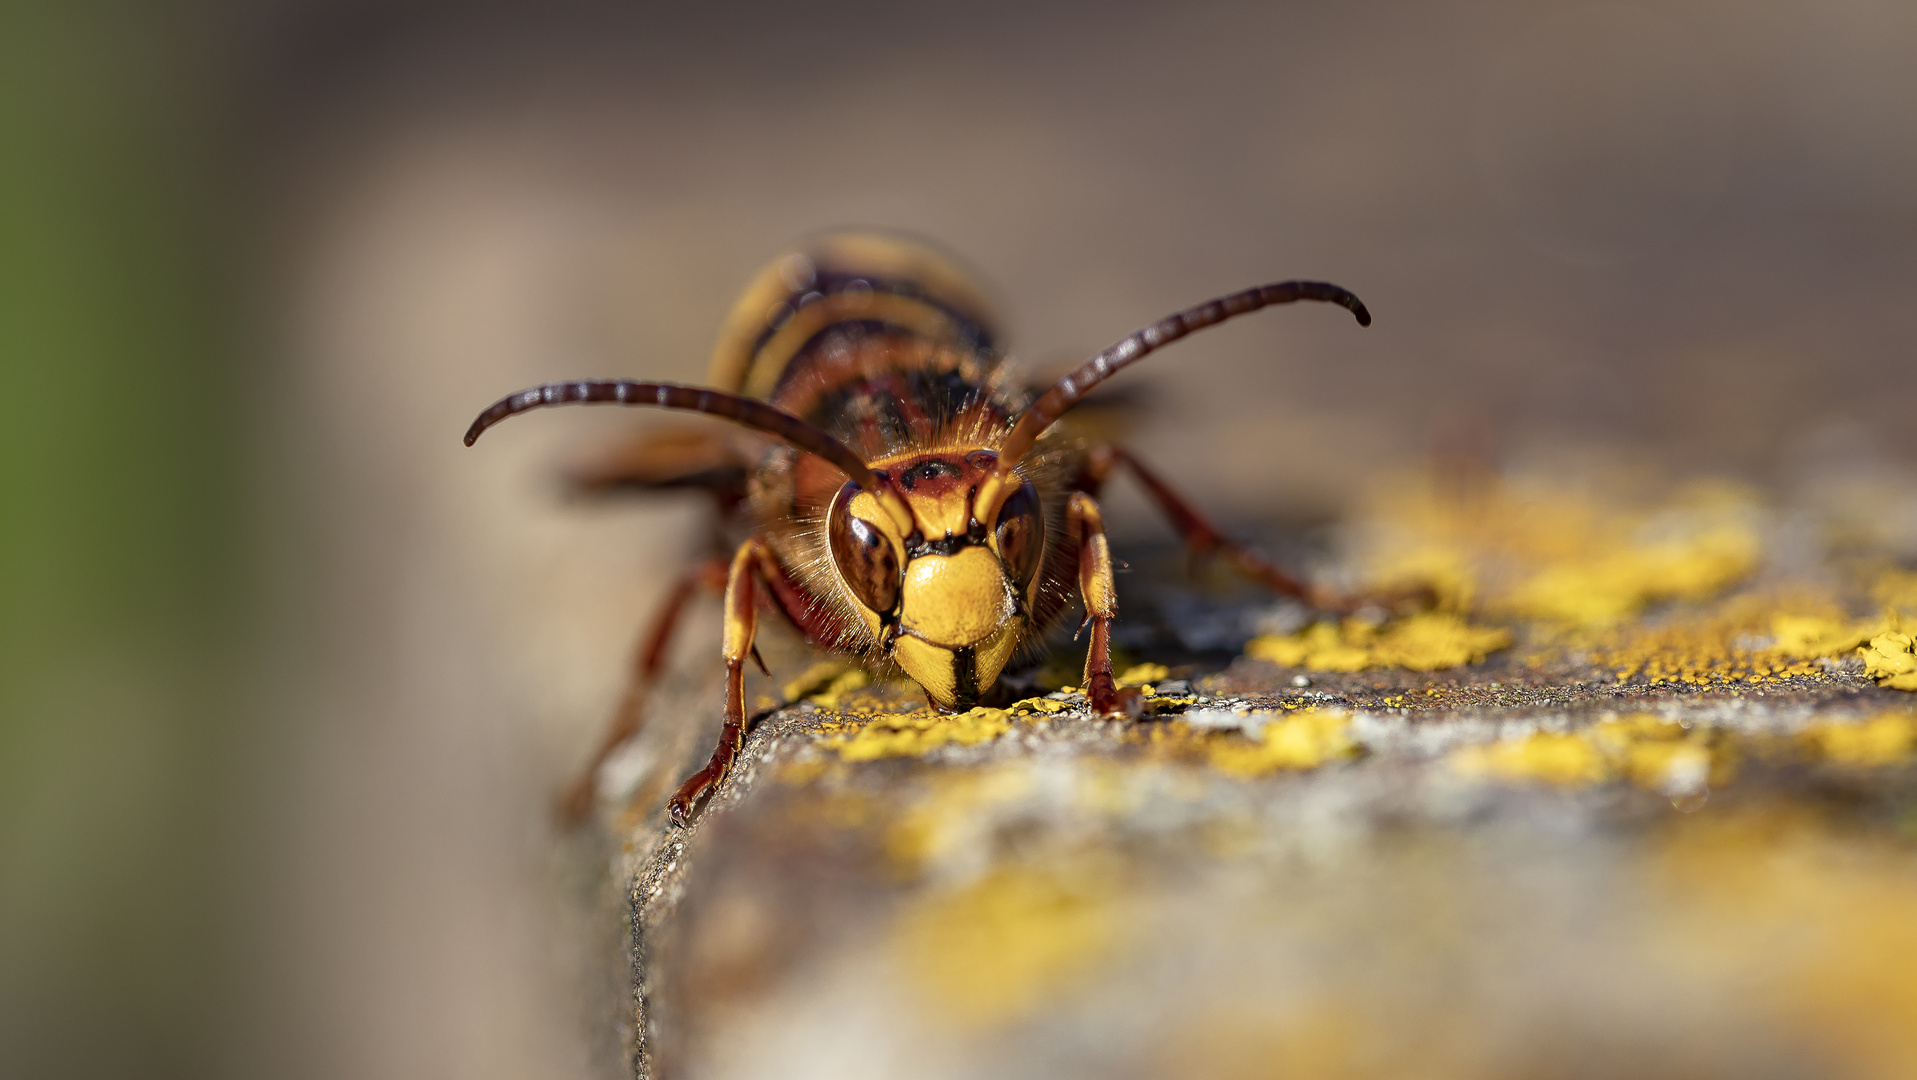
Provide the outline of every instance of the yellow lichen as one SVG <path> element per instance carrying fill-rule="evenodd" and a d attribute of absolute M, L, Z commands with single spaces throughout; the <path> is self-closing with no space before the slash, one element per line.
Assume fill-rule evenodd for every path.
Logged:
<path fill-rule="evenodd" d="M 1736 679 L 1762 682 L 1824 674 L 1820 661 L 1843 658 L 1869 640 L 1895 630 L 1898 611 L 1917 608 L 1917 574 L 1900 570 L 1880 571 L 1871 589 L 1887 616 L 1859 622 L 1827 591 L 1800 586 L 1741 596 L 1700 608 L 1750 574 L 1761 555 L 1752 497 L 1726 486 L 1695 487 L 1660 505 L 1635 501 L 1618 489 L 1602 497 L 1516 482 L 1491 483 L 1466 495 L 1443 492 L 1426 482 L 1393 486 L 1373 505 L 1373 576 L 1400 581 L 1416 578 L 1414 567 L 1443 568 L 1436 581 L 1443 596 L 1469 598 L 1478 610 L 1532 622 L 1532 639 L 1627 678 L 1698 684 Z M 1314 629 L 1280 643 L 1262 638 L 1254 654 L 1328 670 L 1358 670 L 1371 663 L 1348 630 Z M 1632 621 L 1649 606 L 1669 601 L 1691 605 L 1650 626 Z M 1890 686 L 1902 674 L 1897 641 L 1872 670 Z"/>
<path fill-rule="evenodd" d="M 1881 623 L 1853 623 L 1831 599 L 1814 592 L 1799 591 L 1785 594 L 1749 594 L 1652 626 L 1630 626 L 1572 636 L 1564 642 L 1596 666 L 1612 670 L 1619 680 L 1641 677 L 1653 683 L 1674 682 L 1702 683 L 1733 680 L 1769 682 L 1824 673 L 1817 661 L 1842 657 L 1881 628 Z"/>
<path fill-rule="evenodd" d="M 1878 681 L 1879 685 L 1900 690 L 1917 691 L 1917 650 L 1912 633 L 1888 631 L 1870 638 L 1867 646 L 1860 650 L 1865 663 L 1865 673 Z"/>
<path fill-rule="evenodd" d="M 1584 786 L 1624 778 L 1646 788 L 1677 796 L 1706 791 L 1714 772 L 1722 773 L 1724 762 L 1717 760 L 1706 732 L 1688 732 L 1681 726 L 1645 713 L 1605 721 L 1570 733 L 1533 732 L 1522 738 L 1463 748 L 1451 755 L 1452 766 L 1464 774 L 1522 781 L 1539 781 L 1564 786 Z"/>
<path fill-rule="evenodd" d="M 1617 491 L 1606 497 L 1566 490 L 1558 485 L 1492 482 L 1467 494 L 1439 489 L 1428 477 L 1386 484 L 1371 503 L 1367 562 L 1371 575 L 1382 582 L 1434 586 L 1447 607 L 1468 607 L 1573 626 L 1598 627 L 1620 625 L 1654 602 L 1708 599 L 1750 574 L 1761 550 L 1750 522 L 1753 499 L 1725 485 L 1697 485 L 1661 506 L 1634 506 Z"/>
<path fill-rule="evenodd" d="M 1358 749 L 1348 732 L 1349 722 L 1345 715 L 1331 711 L 1306 709 L 1267 721 L 1256 742 L 1235 735 L 1217 739 L 1208 744 L 1208 758 L 1213 767 L 1230 775 L 1249 778 L 1284 770 L 1310 770 L 1329 762 L 1354 756 Z"/>
<path fill-rule="evenodd" d="M 850 670 L 846 663 L 836 660 L 823 660 L 810 665 L 803 673 L 783 686 L 782 693 L 786 701 L 795 702 L 826 689 L 833 681 Z"/>
<path fill-rule="evenodd" d="M 1837 764 L 1863 766 L 1895 764 L 1908 759 L 1917 745 L 1917 723 L 1909 713 L 1883 713 L 1863 723 L 1827 723 L 1814 726 L 1804 733 L 1804 738 L 1826 759 Z"/>
<path fill-rule="evenodd" d="M 1872 624 L 1857 624 L 1826 616 L 1810 616 L 1779 613 L 1772 618 L 1773 647 L 1787 656 L 1797 659 L 1809 659 L 1842 655 L 1861 645 L 1872 636 Z"/>
<path fill-rule="evenodd" d="M 1451 763 L 1455 769 L 1468 775 L 1485 775 L 1508 780 L 1536 780 L 1569 786 L 1599 783 L 1614 777 L 1613 768 L 1600 748 L 1590 739 L 1579 734 L 1535 732 L 1523 739 L 1462 748 L 1452 754 Z"/>
<path fill-rule="evenodd" d="M 1382 666 L 1393 666 L 1419 671 L 1439 670 L 1481 661 L 1490 653 L 1508 646 L 1513 638 L 1508 630 L 1470 625 L 1453 615 L 1435 612 L 1418 615 L 1390 626 L 1380 635 L 1374 651 Z"/>
<path fill-rule="evenodd" d="M 1142 663 L 1131 666 L 1115 677 L 1119 686 L 1135 686 L 1158 682 L 1168 677 L 1170 671 L 1164 664 L 1150 663 Z"/>
<path fill-rule="evenodd" d="M 1344 672 L 1393 667 L 1419 671 L 1441 670 L 1480 661 L 1489 654 L 1512 643 L 1509 630 L 1474 626 L 1447 612 L 1427 612 L 1381 627 L 1358 620 L 1348 620 L 1341 624 L 1320 622 L 1292 635 L 1263 635 L 1246 644 L 1245 655 L 1288 666 L 1320 671 Z"/>
<path fill-rule="evenodd" d="M 1679 742 L 1649 742 L 1632 745 L 1625 759 L 1625 775 L 1638 786 L 1674 796 L 1703 792 L 1710 784 L 1714 774 L 1723 772 L 1724 763 L 1716 758 L 1709 746 L 1700 741 L 1687 740 Z"/>
<path fill-rule="evenodd" d="M 865 671 L 838 661 L 828 660 L 813 664 L 806 671 L 783 687 L 784 700 L 788 702 L 809 701 L 823 708 L 833 709 L 840 705 L 842 694 L 868 686 L 870 679 Z"/>
<path fill-rule="evenodd" d="M 1747 575 L 1755 565 L 1758 552 L 1756 537 L 1746 530 L 1723 527 L 1681 539 L 1608 551 L 1542 568 L 1518 586 L 1503 604 L 1514 613 L 1584 626 L 1607 626 L 1623 623 L 1653 601 L 1708 599 Z"/>
<path fill-rule="evenodd" d="M 959 714 L 944 716 L 929 711 L 875 716 L 851 736 L 834 735 L 821 740 L 820 745 L 837 751 L 842 759 L 856 762 L 903 756 L 919 756 L 949 744 L 975 745 L 996 739 L 1009 730 L 1011 713 L 1007 710 L 980 707 Z"/>
<path fill-rule="evenodd" d="M 1612 756 L 1626 754 L 1632 747 L 1648 742 L 1664 743 L 1683 738 L 1686 732 L 1682 725 L 1650 714 L 1639 713 L 1601 721 L 1588 730 L 1589 738 L 1605 753 Z"/>
<path fill-rule="evenodd" d="M 1519 781 L 1539 781 L 1565 786 L 1583 786 L 1623 779 L 1674 797 L 1703 792 L 1730 779 L 1741 750 L 1775 745 L 1763 736 L 1745 737 L 1702 729 L 1692 730 L 1645 713 L 1599 723 L 1571 733 L 1533 732 L 1521 738 L 1459 748 L 1449 758 L 1453 768 L 1467 775 Z M 1883 714 L 1865 723 L 1826 721 L 1812 725 L 1799 736 L 1796 744 L 1817 759 L 1844 765 L 1869 766 L 1893 764 L 1908 760 L 1917 744 L 1917 718 L 1902 712 Z"/>
<path fill-rule="evenodd" d="M 1055 865 L 1014 865 L 995 868 L 966 887 L 917 899 L 904 910 L 894 930 L 894 947 L 911 981 L 932 1007 L 931 1016 L 959 1028 L 988 1027 L 1019 1019 L 1082 981 L 1112 949 L 1125 925 L 1121 909 L 1122 886 L 1113 867 L 1094 859 Z"/>
<path fill-rule="evenodd" d="M 1338 624 L 1319 622 L 1293 635 L 1265 635 L 1255 638 L 1246 645 L 1245 654 L 1253 659 L 1265 659 L 1284 667 L 1305 667 L 1321 671 L 1358 671 L 1370 665 L 1370 653 L 1362 647 L 1348 643 L 1344 632 Z"/>
<path fill-rule="evenodd" d="M 822 708 L 831 709 L 838 708 L 842 702 L 842 695 L 854 690 L 860 689 L 868 685 L 869 677 L 864 671 L 855 669 L 846 672 L 836 678 L 821 691 L 810 696 L 808 700 Z"/>

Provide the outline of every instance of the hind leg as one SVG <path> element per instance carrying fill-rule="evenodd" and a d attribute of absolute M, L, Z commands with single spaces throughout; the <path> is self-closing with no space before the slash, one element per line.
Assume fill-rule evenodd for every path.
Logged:
<path fill-rule="evenodd" d="M 555 807 L 563 824 L 577 824 L 589 816 L 598 797 L 598 773 L 606 761 L 642 729 L 644 708 L 662 668 L 687 603 L 701 590 L 719 591 L 725 582 L 725 563 L 720 559 L 707 559 L 686 570 L 655 611 L 650 624 L 634 654 L 632 666 L 622 699 L 586 766 L 563 791 Z"/>
<path fill-rule="evenodd" d="M 1112 444 L 1093 447 L 1077 487 L 1092 493 L 1099 491 L 1115 466 L 1124 465 L 1195 556 L 1220 558 L 1246 577 L 1282 595 L 1289 596 L 1327 613 L 1347 613 L 1371 604 L 1394 610 L 1428 607 L 1433 600 L 1428 590 L 1410 590 L 1384 594 L 1352 596 L 1310 585 L 1221 532 L 1178 491 L 1129 452 Z"/>

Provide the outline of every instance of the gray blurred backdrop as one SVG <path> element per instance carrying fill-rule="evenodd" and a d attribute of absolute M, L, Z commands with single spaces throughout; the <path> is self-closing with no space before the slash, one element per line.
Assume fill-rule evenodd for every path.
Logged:
<path fill-rule="evenodd" d="M 531 381 L 592 373 L 700 380 L 717 323 L 751 271 L 798 235 L 847 223 L 901 227 L 941 240 L 978 268 L 1001 299 L 1021 357 L 1052 371 L 1173 308 L 1261 280 L 1317 276 L 1354 288 L 1378 316 L 1369 332 L 1322 310 L 1273 313 L 1202 336 L 1127 376 L 1150 406 L 1129 438 L 1224 518 L 1268 535 L 1333 512 L 1369 478 L 1464 433 L 1510 460 L 1597 446 L 1659 468 L 1786 484 L 1812 458 L 1907 473 L 1916 457 L 1917 6 L 1898 0 L 1683 0 L 1642 6 L 1486 2 L 683 5 L 304 0 L 260 4 L 13 0 L 0 20 L 0 358 L 15 399 L 1 436 L 0 1071 L 10 1076 L 524 1077 L 601 1075 L 618 1068 L 605 1002 L 617 929 L 594 923 L 608 850 L 554 838 L 545 803 L 612 703 L 638 621 L 694 539 L 697 505 L 568 507 L 550 492 L 554 464 L 635 418 L 574 411 L 524 421 L 468 452 L 457 437 L 478 407 Z M 694 619 L 678 655 L 687 687 L 711 675 L 713 619 Z M 1120 496 L 1120 533 L 1157 529 Z"/>

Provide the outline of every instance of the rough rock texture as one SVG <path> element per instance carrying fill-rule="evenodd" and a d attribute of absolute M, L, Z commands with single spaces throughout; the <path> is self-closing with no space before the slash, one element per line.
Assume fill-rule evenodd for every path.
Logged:
<path fill-rule="evenodd" d="M 708 736 L 665 724 L 640 755 L 656 763 L 623 817 L 634 939 L 635 1070 L 649 1077 L 1896 1077 L 1917 1073 L 1917 700 L 1901 684 L 1917 602 L 1898 532 L 1859 530 L 1856 517 L 1743 492 L 1560 477 L 1420 481 L 1389 490 L 1324 546 L 1321 570 L 1359 584 L 1416 578 L 1439 586 L 1440 611 L 1407 620 L 1329 622 L 1221 582 L 1193 583 L 1168 555 L 1121 579 L 1132 682 L 1149 685 L 1150 716 L 1132 724 L 1090 718 L 1069 686 L 1074 655 L 1020 677 L 1010 707 L 934 718 L 911 687 L 817 667 L 799 676 L 751 734 L 742 764 L 688 831 L 664 826 L 661 792 Z"/>

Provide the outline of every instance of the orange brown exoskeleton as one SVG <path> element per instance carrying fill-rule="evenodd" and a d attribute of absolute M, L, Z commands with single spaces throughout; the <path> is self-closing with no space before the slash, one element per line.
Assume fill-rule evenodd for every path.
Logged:
<path fill-rule="evenodd" d="M 577 820 L 593 806 L 598 766 L 638 729 L 643 702 L 682 608 L 701 586 L 724 589 L 725 721 L 710 763 L 684 783 L 669 804 L 681 823 L 728 769 L 745 736 L 744 672 L 761 607 L 780 612 L 814 645 L 905 671 L 940 710 L 961 710 L 975 705 L 1017 653 L 1034 648 L 1076 596 L 1092 632 L 1082 680 L 1090 706 L 1102 716 L 1136 716 L 1137 694 L 1114 684 L 1108 634 L 1116 612 L 1113 567 L 1096 498 L 1114 466 L 1126 465 L 1194 551 L 1219 555 L 1251 579 L 1320 607 L 1343 606 L 1219 533 L 1158 476 L 1116 445 L 1089 445 L 1053 425 L 1094 385 L 1165 344 L 1236 315 L 1303 299 L 1340 304 L 1367 326 L 1371 317 L 1356 296 L 1332 284 L 1292 281 L 1251 288 L 1180 312 L 1119 340 L 1034 398 L 1013 378 L 990 307 L 951 261 L 914 242 L 862 232 L 826 235 L 764 269 L 735 307 L 715 352 L 710 388 L 620 379 L 551 383 L 507 396 L 480 414 L 464 437 L 469 446 L 489 426 L 521 411 L 567 403 L 613 403 L 709 413 L 770 437 L 743 449 L 714 431 L 645 436 L 625 443 L 574 477 L 581 489 L 697 487 L 713 492 L 723 516 L 745 533 L 730 556 L 701 561 L 671 590 L 640 650 L 631 687 L 593 759 L 562 805 Z"/>

